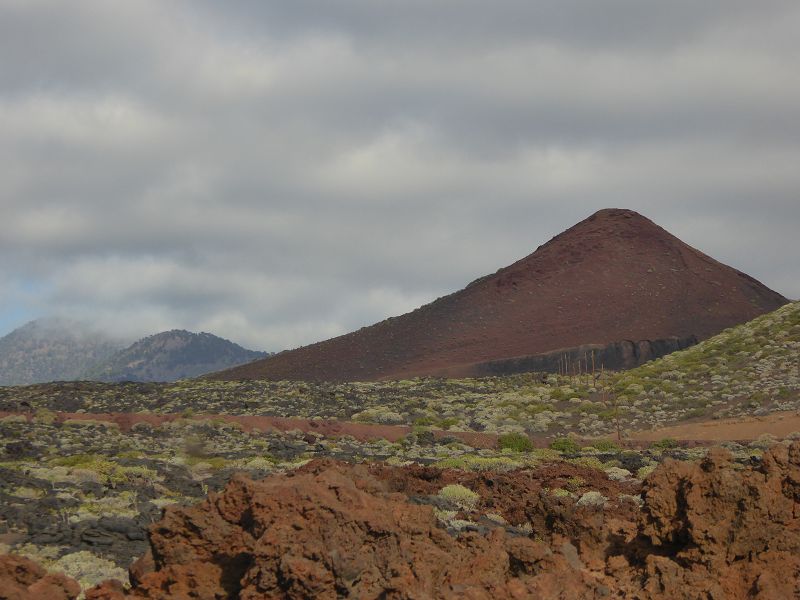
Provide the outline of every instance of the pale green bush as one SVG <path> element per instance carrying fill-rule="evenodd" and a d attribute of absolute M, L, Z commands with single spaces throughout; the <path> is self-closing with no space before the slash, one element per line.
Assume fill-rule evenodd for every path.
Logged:
<path fill-rule="evenodd" d="M 460 484 L 450 484 L 441 489 L 438 496 L 448 501 L 466 511 L 473 510 L 479 501 L 479 495 L 471 490 Z"/>

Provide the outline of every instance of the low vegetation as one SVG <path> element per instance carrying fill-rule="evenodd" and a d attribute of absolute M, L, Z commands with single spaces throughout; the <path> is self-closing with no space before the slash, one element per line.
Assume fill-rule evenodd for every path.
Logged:
<path fill-rule="evenodd" d="M 686 350 L 677 352 L 630 371 L 572 377 L 536 374 L 457 380 L 429 378 L 391 382 L 327 383 L 247 381 L 233 382 L 194 380 L 168 384 L 110 384 L 88 383 L 47 384 L 16 388 L 0 388 L 0 411 L 29 407 L 42 420 L 51 419 L 51 411 L 247 415 L 349 420 L 384 425 L 403 425 L 455 431 L 473 431 L 500 434 L 524 434 L 539 437 L 560 437 L 569 433 L 611 439 L 628 430 L 658 427 L 699 418 L 753 415 L 800 408 L 800 303 L 792 303 Z"/>
<path fill-rule="evenodd" d="M 484 480 L 519 469 L 556 469 L 570 474 L 548 483 L 547 498 L 596 509 L 620 500 L 598 488 L 598 482 L 631 483 L 632 490 L 666 458 L 693 460 L 704 456 L 706 448 L 682 449 L 674 439 L 664 438 L 643 449 L 625 445 L 626 430 L 660 426 L 704 416 L 737 416 L 800 409 L 800 304 L 794 303 L 690 348 L 628 372 L 576 377 L 536 374 L 464 380 L 421 379 L 370 383 L 224 382 L 196 380 L 167 384 L 65 383 L 0 389 L 0 448 L 0 533 L 13 542 L 12 550 L 69 571 L 85 583 L 124 567 L 147 548 L 145 531 L 168 504 L 190 504 L 221 487 L 239 470 L 256 477 L 297 468 L 314 458 L 332 458 L 346 461 L 431 466 Z M 398 440 L 355 438 L 345 432 L 326 436 L 313 430 L 248 429 L 222 418 L 222 414 L 348 420 L 363 425 L 406 426 Z M 460 517 L 480 506 L 479 487 L 470 488 L 451 480 L 435 492 L 437 516 L 452 532 L 481 526 Z M 747 445 L 727 442 L 737 467 L 757 461 L 766 448 L 782 440 L 766 435 Z M 97 415 L 111 412 L 134 413 L 153 422 L 112 424 Z M 481 449 L 473 432 L 494 434 Z M 488 511 L 486 519 L 499 522 L 503 517 Z M 629 503 L 636 507 L 641 499 L 632 494 Z M 170 421 L 156 418 L 162 414 L 174 415 Z"/>

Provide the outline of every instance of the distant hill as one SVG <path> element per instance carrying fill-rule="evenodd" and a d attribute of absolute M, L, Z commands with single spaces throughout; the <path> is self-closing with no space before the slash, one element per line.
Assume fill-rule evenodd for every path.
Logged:
<path fill-rule="evenodd" d="M 172 330 L 147 337 L 116 353 L 84 373 L 82 378 L 108 382 L 131 381 L 158 381 L 165 382 L 194 377 L 211 372 L 250 362 L 268 356 L 268 353 L 249 350 L 227 340 L 208 333 L 194 333 L 183 330 Z"/>
<path fill-rule="evenodd" d="M 751 414 L 762 415 L 775 411 L 797 410 L 800 400 L 800 302 L 793 302 L 747 323 L 731 328 L 691 348 L 672 354 L 616 376 L 614 389 L 622 405 L 642 407 L 636 426 L 660 425 L 666 421 L 677 421 L 689 418 L 734 417 Z"/>
<path fill-rule="evenodd" d="M 557 365 L 557 356 L 587 345 L 600 353 L 604 347 L 613 347 L 609 353 L 621 366 L 630 367 L 752 319 L 786 304 L 788 300 L 745 274 L 720 263 L 689 246 L 648 219 L 631 210 L 605 208 L 557 236 L 525 258 L 414 311 L 336 338 L 280 354 L 211 376 L 217 379 L 254 379 L 332 381 L 395 379 L 431 375 L 460 377 L 518 372 L 528 365 L 535 368 Z"/>
<path fill-rule="evenodd" d="M 110 357 L 128 343 L 100 332 L 81 322 L 57 318 L 47 318 L 29 322 L 0 339 L 0 385 L 23 385 L 53 381 L 76 379 L 93 365 Z"/>

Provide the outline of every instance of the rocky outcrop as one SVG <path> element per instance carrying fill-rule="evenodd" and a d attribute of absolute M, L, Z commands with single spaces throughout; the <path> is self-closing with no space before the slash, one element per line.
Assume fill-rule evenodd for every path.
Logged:
<path fill-rule="evenodd" d="M 644 483 L 644 507 L 637 512 L 611 500 L 605 505 L 555 497 L 536 485 L 529 474 L 478 475 L 464 481 L 480 494 L 475 508 L 460 513 L 475 524 L 456 536 L 440 525 L 431 506 L 419 494 L 441 485 L 434 470 L 377 468 L 317 462 L 298 471 L 257 481 L 237 476 L 223 492 L 194 507 L 170 507 L 151 531 L 152 554 L 133 568 L 133 589 L 127 592 L 111 581 L 87 593 L 87 600 L 222 598 L 450 598 L 499 599 L 522 598 L 571 599 L 615 597 L 708 599 L 767 599 L 800 597 L 800 443 L 772 448 L 757 468 L 733 469 L 728 452 L 714 449 L 699 465 L 668 460 Z M 523 513 L 535 527 L 532 536 L 508 526 L 480 524 L 478 516 L 489 508 L 502 517 Z M 496 501 L 502 495 L 523 490 L 516 508 Z"/>
<path fill-rule="evenodd" d="M 670 338 L 655 340 L 644 340 L 636 341 L 624 340 L 605 345 L 592 344 L 541 354 L 516 357 L 475 364 L 469 370 L 471 376 L 476 377 L 505 375 L 528 372 L 573 373 L 591 371 L 593 365 L 598 372 L 601 367 L 613 370 L 621 370 L 633 368 L 676 351 L 685 349 L 699 343 L 695 335 L 684 338 Z"/>
<path fill-rule="evenodd" d="M 81 592 L 80 586 L 73 580 L 61 574 L 48 574 L 43 568 L 27 558 L 14 555 L 1 555 L 0 560 L 0 600 L 75 600 Z"/>
<path fill-rule="evenodd" d="M 432 507 L 409 504 L 405 496 L 386 492 L 384 485 L 363 467 L 335 467 L 257 482 L 242 477 L 232 481 L 225 492 L 192 509 L 170 510 L 152 532 L 154 572 L 141 576 L 132 597 L 166 599 L 190 598 L 193 590 L 203 590 L 202 598 L 321 598 L 353 597 L 364 598 L 460 597 L 489 598 L 487 589 L 494 589 L 502 598 L 543 593 L 542 584 L 535 593 L 525 573 L 541 570 L 555 572 L 570 568 L 567 557 L 527 538 L 509 538 L 499 529 L 486 536 L 473 532 L 456 539 L 438 525 Z M 576 594 L 587 585 L 579 572 L 570 584 Z M 104 588 L 87 598 L 122 598 Z M 516 575 L 509 577 L 509 561 L 514 562 Z"/>
<path fill-rule="evenodd" d="M 642 558 L 646 575 L 645 590 L 653 597 L 686 598 L 800 598 L 800 442 L 788 447 L 776 446 L 766 453 L 760 466 L 742 471 L 732 468 L 730 453 L 721 449 L 712 449 L 703 462 L 691 464 L 669 460 L 646 480 L 644 493 L 645 507 L 640 525 L 640 536 L 650 543 L 642 547 L 648 552 Z"/>

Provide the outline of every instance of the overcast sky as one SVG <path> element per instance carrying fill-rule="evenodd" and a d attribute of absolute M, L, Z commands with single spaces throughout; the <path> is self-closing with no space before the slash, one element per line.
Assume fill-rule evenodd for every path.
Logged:
<path fill-rule="evenodd" d="M 323 339 L 407 311 L 525 256 L 551 237 L 602 207 L 635 208 L 699 249 L 792 297 L 800 297 L 798 238 L 800 220 L 800 3 L 795 0 L 558 0 L 225 0 L 0 0 L 0 335 L 31 318 L 53 314 L 90 319 L 131 337 L 176 327 L 208 331 L 257 349 L 278 350 Z"/>

